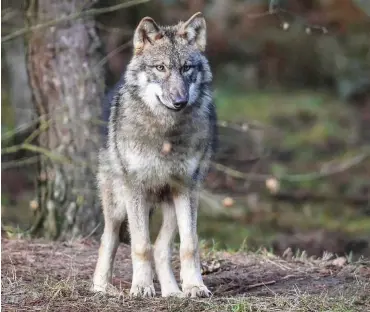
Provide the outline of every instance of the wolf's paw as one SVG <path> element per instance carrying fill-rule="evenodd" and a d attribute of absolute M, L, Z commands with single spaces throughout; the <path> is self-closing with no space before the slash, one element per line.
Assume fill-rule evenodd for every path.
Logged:
<path fill-rule="evenodd" d="M 107 293 L 108 289 L 108 284 L 103 285 L 101 284 L 93 284 L 90 289 L 90 291 L 98 293 Z"/>
<path fill-rule="evenodd" d="M 195 298 L 198 297 L 210 297 L 211 293 L 205 285 L 197 285 L 199 286 L 193 285 L 183 285 L 183 290 L 184 296 L 189 297 Z"/>
<path fill-rule="evenodd" d="M 98 293 L 114 296 L 120 296 L 122 295 L 117 288 L 110 284 L 102 285 L 97 284 L 93 284 L 90 290 L 93 292 Z"/>
<path fill-rule="evenodd" d="M 181 291 L 176 283 L 167 283 L 161 285 L 161 293 L 162 297 L 184 297 L 184 293 Z"/>
<path fill-rule="evenodd" d="M 162 292 L 162 297 L 174 297 L 181 298 L 185 297 L 185 294 L 181 291 L 175 291 L 171 292 Z"/>
<path fill-rule="evenodd" d="M 133 297 L 154 297 L 155 295 L 155 290 L 153 284 L 151 285 L 132 285 L 130 292 L 130 296 Z"/>

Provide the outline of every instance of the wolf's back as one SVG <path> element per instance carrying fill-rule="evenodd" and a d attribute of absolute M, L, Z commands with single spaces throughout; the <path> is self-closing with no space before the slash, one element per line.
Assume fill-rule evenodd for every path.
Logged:
<path fill-rule="evenodd" d="M 111 111 L 111 107 L 112 107 L 115 96 L 118 92 L 124 85 L 125 80 L 124 78 L 124 74 L 123 74 L 120 79 L 113 87 L 108 90 L 103 99 L 103 103 L 102 118 L 103 124 L 101 128 L 101 130 L 103 137 L 104 144 L 105 146 L 107 141 L 108 135 L 108 125 L 110 117 Z"/>

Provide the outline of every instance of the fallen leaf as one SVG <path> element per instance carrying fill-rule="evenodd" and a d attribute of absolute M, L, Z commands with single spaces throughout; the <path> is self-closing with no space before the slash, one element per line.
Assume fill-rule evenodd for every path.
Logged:
<path fill-rule="evenodd" d="M 32 211 L 36 211 L 39 207 L 38 201 L 36 200 L 31 200 L 29 204 L 29 206 Z"/>
<path fill-rule="evenodd" d="M 230 197 L 226 197 L 225 199 L 224 197 L 223 204 L 225 207 L 229 207 L 233 206 L 234 202 L 234 200 Z"/>
<path fill-rule="evenodd" d="M 275 178 L 268 178 L 265 183 L 266 187 L 270 192 L 274 194 L 278 192 L 280 188 L 280 184 L 278 180 Z"/>

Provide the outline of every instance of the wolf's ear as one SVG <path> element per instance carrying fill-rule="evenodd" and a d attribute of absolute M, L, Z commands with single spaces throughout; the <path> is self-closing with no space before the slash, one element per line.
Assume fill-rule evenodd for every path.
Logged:
<path fill-rule="evenodd" d="M 134 52 L 136 54 L 141 52 L 147 44 L 152 44 L 157 40 L 163 37 L 162 36 L 162 35 L 159 27 L 153 19 L 149 17 L 144 17 L 140 22 L 135 31 L 133 40 Z"/>
<path fill-rule="evenodd" d="M 206 22 L 201 12 L 198 12 L 188 19 L 185 23 L 181 25 L 178 34 L 186 39 L 191 44 L 195 44 L 200 51 L 204 52 L 206 47 Z"/>

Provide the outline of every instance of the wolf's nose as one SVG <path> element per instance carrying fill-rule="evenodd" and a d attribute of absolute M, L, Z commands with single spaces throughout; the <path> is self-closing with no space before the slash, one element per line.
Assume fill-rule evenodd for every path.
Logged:
<path fill-rule="evenodd" d="M 180 109 L 184 108 L 187 104 L 188 103 L 188 99 L 184 97 L 177 97 L 173 104 L 173 105 L 176 109 Z"/>

